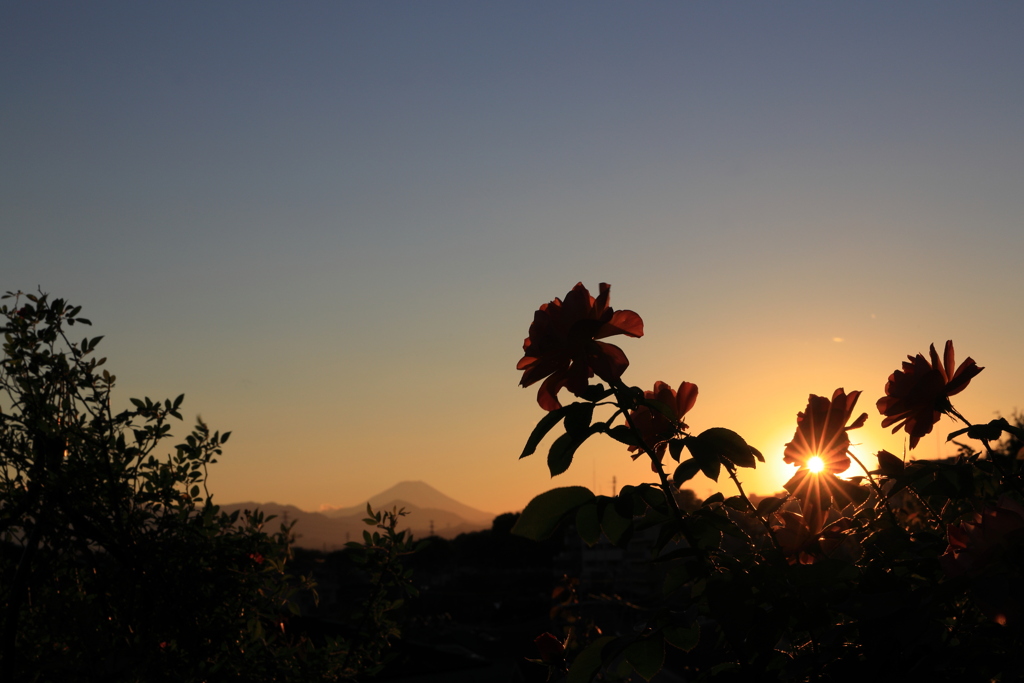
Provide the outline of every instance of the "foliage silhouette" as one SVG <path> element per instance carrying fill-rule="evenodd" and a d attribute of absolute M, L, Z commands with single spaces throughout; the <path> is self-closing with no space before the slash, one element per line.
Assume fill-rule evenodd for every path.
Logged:
<path fill-rule="evenodd" d="M 0 364 L 0 642 L 0 677 L 6 681 L 287 681 L 350 680 L 378 670 L 398 627 L 390 617 L 396 595 L 411 588 L 398 558 L 411 550 L 409 539 L 395 529 L 400 512 L 372 513 L 368 521 L 378 527 L 357 550 L 375 581 L 354 636 L 315 643 L 292 626 L 297 592 L 314 588 L 308 580 L 288 575 L 290 526 L 271 532 L 261 512 L 221 513 L 207 489 L 207 472 L 231 434 L 211 430 L 201 419 L 166 458 L 157 454 L 171 436 L 172 420 L 181 420 L 182 395 L 173 400 L 131 399 L 132 408 L 114 413 L 112 395 L 116 379 L 95 352 L 100 337 L 71 341 L 71 330 L 89 324 L 77 307 L 45 295 L 7 294 L 0 312 L 4 322 L 4 356 Z"/>
<path fill-rule="evenodd" d="M 850 422 L 859 393 L 837 389 L 830 399 L 812 394 L 783 457 L 799 467 L 782 497 L 763 499 L 755 506 L 742 488 L 739 469 L 756 467 L 765 457 L 733 431 L 715 426 L 694 435 L 682 419 L 693 420 L 697 387 L 684 381 L 678 392 L 662 381 L 651 392 L 626 385 L 621 377 L 629 362 L 621 350 L 595 340 L 617 331 L 596 325 L 592 315 L 562 316 L 563 327 L 552 333 L 549 310 L 609 311 L 609 286 L 602 283 L 599 301 L 578 283 L 566 298 L 541 306 L 524 346 L 523 387 L 548 377 L 537 400 L 547 413 L 529 439 L 521 457 L 529 456 L 561 421 L 566 431 L 550 447 L 549 466 L 553 477 L 570 467 L 575 450 L 589 438 L 603 433 L 648 458 L 658 481 L 624 488 L 616 497 L 598 496 L 583 487 L 558 488 L 536 497 L 524 510 L 512 532 L 539 540 L 571 521 L 585 544 L 610 543 L 624 548 L 645 538 L 647 559 L 664 573 L 660 590 L 630 601 L 627 621 L 610 624 L 572 617 L 559 634 L 540 634 L 537 640 L 538 661 L 571 683 L 639 676 L 648 681 L 666 666 L 690 681 L 1018 680 L 1024 672 L 1021 652 L 1024 618 L 1024 424 L 1000 419 L 974 426 L 950 402 L 982 370 L 970 357 L 956 368 L 952 342 L 947 342 L 942 360 L 932 347 L 930 361 L 920 354 L 891 375 L 877 407 L 886 425 L 907 429 L 912 447 L 946 415 L 967 425 L 949 436 L 976 440 L 977 446 L 956 440 L 960 455 L 943 461 L 909 460 L 882 451 L 870 472 L 851 450 L 847 431 L 864 425 L 866 414 Z M 680 485 L 700 472 L 715 480 L 726 473 L 737 493 L 715 492 L 697 508 L 679 505 Z M 563 386 L 582 400 L 562 407 L 556 395 Z M 642 319 L 630 310 L 630 329 L 642 336 Z M 666 470 L 665 453 L 679 463 L 672 479 Z M 596 375 L 611 386 L 581 384 Z M 560 609 L 568 611 L 583 602 L 566 599 Z M 572 382 L 568 377 L 566 347 L 571 348 Z"/>

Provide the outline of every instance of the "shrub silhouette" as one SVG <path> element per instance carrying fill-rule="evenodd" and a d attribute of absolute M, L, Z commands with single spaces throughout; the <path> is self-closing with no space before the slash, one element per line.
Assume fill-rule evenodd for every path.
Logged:
<path fill-rule="evenodd" d="M 828 398 L 811 394 L 784 454 L 772 454 L 799 466 L 782 497 L 764 498 L 755 507 L 741 485 L 740 471 L 765 461 L 764 456 L 733 431 L 715 426 L 697 433 L 686 424 L 699 418 L 696 385 L 658 382 L 653 391 L 629 386 L 621 379 L 629 361 L 619 348 L 596 340 L 620 332 L 642 337 L 643 321 L 633 311 L 613 312 L 609 305 L 610 288 L 603 283 L 597 300 L 579 283 L 564 299 L 541 305 L 524 345 L 522 386 L 544 380 L 537 401 L 546 412 L 527 441 L 521 457 L 532 455 L 546 435 L 560 424 L 565 431 L 551 444 L 546 461 L 553 477 L 570 467 L 577 448 L 589 438 L 602 434 L 623 444 L 623 454 L 646 455 L 657 478 L 655 483 L 624 487 L 616 497 L 598 496 L 582 486 L 556 488 L 533 499 L 520 516 L 512 532 L 533 539 L 547 538 L 568 521 L 587 545 L 606 542 L 625 547 L 639 533 L 651 539 L 647 555 L 665 573 L 660 592 L 629 603 L 629 622 L 589 626 L 578 619 L 572 629 L 538 636 L 538 662 L 572 683 L 636 674 L 650 681 L 666 664 L 689 681 L 1019 680 L 1024 669 L 1020 654 L 1024 621 L 1024 472 L 1019 458 L 1024 434 L 1020 420 L 972 424 L 953 408 L 950 397 L 964 390 L 981 369 L 970 357 L 956 367 L 952 342 L 947 342 L 942 358 L 932 346 L 929 359 L 919 353 L 890 375 L 883 397 L 875 403 L 885 425 L 907 430 L 912 447 L 946 415 L 966 425 L 948 438 L 964 438 L 957 457 L 939 461 L 907 460 L 881 450 L 870 471 L 851 450 L 847 431 L 862 426 L 869 416 L 854 413 L 860 392 L 838 389 Z M 679 505 L 680 486 L 700 472 L 715 480 L 727 474 L 736 493 L 716 492 L 697 507 Z M 562 406 L 556 395 L 563 387 L 582 400 Z M 678 463 L 671 478 L 666 469 L 666 454 Z M 594 375 L 608 383 L 589 384 Z"/>
<path fill-rule="evenodd" d="M 356 553 L 375 585 L 352 637 L 315 643 L 292 626 L 295 592 L 312 588 L 308 580 L 288 575 L 290 527 L 269 531 L 262 512 L 222 513 L 207 490 L 207 467 L 219 457 L 230 433 L 213 431 L 201 420 L 166 457 L 159 454 L 171 435 L 172 421 L 181 420 L 182 395 L 173 400 L 131 399 L 132 409 L 113 413 L 112 394 L 116 380 L 95 353 L 100 337 L 72 341 L 69 334 L 90 322 L 63 299 L 8 293 L 0 311 L 4 324 L 4 356 L 0 364 L 0 608 L 0 677 L 6 681 L 290 681 L 345 680 L 377 670 L 398 627 L 389 617 L 395 590 L 410 588 L 396 558 L 412 549 L 404 534 L 394 532 L 399 513 L 370 513 L 369 521 L 380 527 Z"/>

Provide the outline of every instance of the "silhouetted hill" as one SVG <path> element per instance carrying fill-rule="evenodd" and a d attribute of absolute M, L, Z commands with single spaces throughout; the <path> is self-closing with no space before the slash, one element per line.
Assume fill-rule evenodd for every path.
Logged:
<path fill-rule="evenodd" d="M 472 508 L 453 499 L 422 481 L 404 481 L 368 499 L 361 504 L 345 508 L 322 507 L 320 513 L 333 518 L 364 514 L 366 501 L 375 509 L 389 509 L 399 502 L 404 502 L 406 506 L 442 510 L 453 513 L 467 522 L 489 527 L 496 514 L 489 512 L 485 512 Z"/>
<path fill-rule="evenodd" d="M 399 527 L 411 531 L 415 537 L 423 538 L 431 534 L 451 539 L 460 534 L 490 528 L 495 515 L 477 510 L 456 501 L 423 482 L 403 482 L 367 500 L 374 510 L 389 510 L 394 507 L 403 508 L 408 512 Z M 321 512 L 306 512 L 294 506 L 275 503 L 242 502 L 220 506 L 226 511 L 260 509 L 267 515 L 274 515 L 278 518 L 270 522 L 270 529 L 277 529 L 282 521 L 295 521 L 296 546 L 329 551 L 342 548 L 346 542 L 361 539 L 363 530 L 374 530 L 362 521 L 366 516 L 366 503 L 346 508 L 329 508 Z"/>

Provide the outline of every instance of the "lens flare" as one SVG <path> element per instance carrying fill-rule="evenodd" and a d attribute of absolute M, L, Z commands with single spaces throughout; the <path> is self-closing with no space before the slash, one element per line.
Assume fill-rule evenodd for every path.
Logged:
<path fill-rule="evenodd" d="M 813 456 L 807 460 L 807 469 L 811 472 L 816 474 L 822 472 L 825 466 L 823 459 L 819 456 Z"/>

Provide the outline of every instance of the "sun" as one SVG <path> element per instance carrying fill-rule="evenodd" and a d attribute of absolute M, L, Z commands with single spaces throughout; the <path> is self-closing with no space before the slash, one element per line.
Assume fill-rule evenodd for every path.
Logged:
<path fill-rule="evenodd" d="M 809 471 L 816 474 L 821 472 L 824 470 L 825 466 L 823 459 L 819 456 L 815 455 L 808 459 L 806 465 Z"/>

